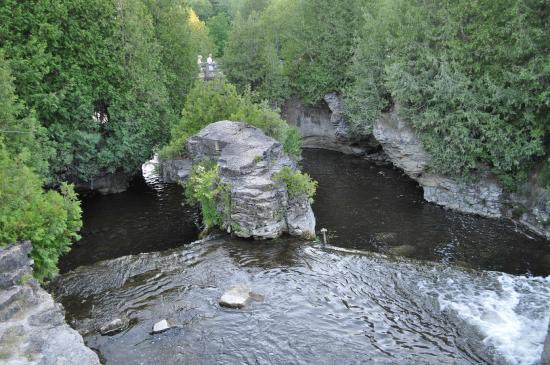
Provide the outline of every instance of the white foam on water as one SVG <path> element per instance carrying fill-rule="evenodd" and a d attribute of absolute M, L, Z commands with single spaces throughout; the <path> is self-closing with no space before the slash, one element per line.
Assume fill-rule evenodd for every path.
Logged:
<path fill-rule="evenodd" d="M 420 289 L 427 289 L 437 296 L 441 310 L 452 311 L 469 326 L 473 326 L 484 338 L 483 343 L 489 349 L 494 350 L 506 361 L 510 364 L 525 365 L 538 364 L 541 355 L 550 317 L 550 276 L 546 278 L 538 277 L 525 277 L 496 273 L 484 273 L 479 276 L 462 275 L 444 279 L 429 283 L 425 281 L 419 283 Z"/>

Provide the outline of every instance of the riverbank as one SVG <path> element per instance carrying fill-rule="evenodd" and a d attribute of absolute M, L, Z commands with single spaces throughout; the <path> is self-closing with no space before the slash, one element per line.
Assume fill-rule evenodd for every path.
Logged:
<path fill-rule="evenodd" d="M 341 96 L 333 93 L 326 95 L 318 105 L 307 106 L 295 98 L 284 103 L 282 114 L 289 123 L 297 127 L 304 138 L 305 146 L 334 150 L 379 161 L 384 159 L 400 169 L 423 188 L 423 196 L 425 200 L 460 212 L 495 218 L 505 218 L 525 227 L 540 236 L 550 239 L 550 196 L 540 183 L 540 165 L 534 167 L 527 181 L 518 187 L 516 192 L 507 191 L 489 171 L 483 170 L 475 172 L 471 180 L 460 179 L 436 173 L 429 169 L 432 158 L 424 148 L 419 138 L 408 122 L 399 115 L 399 104 L 395 105 L 378 119 L 372 127 L 372 133 L 359 137 L 353 134 L 347 121 Z"/>
<path fill-rule="evenodd" d="M 99 359 L 93 351 L 86 347 L 80 334 L 65 323 L 65 314 L 62 306 L 54 302 L 53 298 L 32 278 L 32 261 L 29 257 L 31 246 L 29 242 L 25 242 L 18 244 L 0 248 L 0 360 L 3 364 L 15 364 L 99 365 Z"/>

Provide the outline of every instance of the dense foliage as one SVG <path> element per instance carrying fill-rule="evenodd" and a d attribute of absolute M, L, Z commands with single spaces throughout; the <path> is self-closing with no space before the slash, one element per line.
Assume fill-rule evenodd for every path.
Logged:
<path fill-rule="evenodd" d="M 222 227 L 224 223 L 224 217 L 230 215 L 229 187 L 220 180 L 219 173 L 219 165 L 209 161 L 205 161 L 201 163 L 194 164 L 190 175 L 185 184 L 185 194 L 187 202 L 192 205 L 199 205 L 205 230 L 217 227 Z M 221 205 L 223 209 L 219 209 Z"/>
<path fill-rule="evenodd" d="M 464 0 L 451 2 L 433 1 L 378 0 L 370 3 L 365 19 L 355 65 L 356 83 L 349 90 L 349 103 L 354 123 L 361 131 L 380 115 L 381 110 L 399 102 L 401 115 L 409 119 L 419 134 L 424 145 L 433 157 L 433 168 L 442 173 L 464 176 L 481 165 L 488 165 L 508 187 L 525 177 L 534 157 L 545 155 L 544 144 L 550 130 L 550 31 L 549 27 L 550 7 L 547 1 L 516 0 L 471 2 Z"/>
<path fill-rule="evenodd" d="M 0 247 L 19 241 L 28 240 L 32 242 L 32 256 L 34 260 L 34 276 L 41 281 L 53 277 L 57 271 L 58 256 L 68 251 L 71 243 L 79 238 L 77 233 L 81 226 L 81 215 L 80 204 L 72 187 L 62 184 L 60 193 L 53 190 L 46 192 L 42 189 L 48 169 L 47 159 L 52 152 L 45 138 L 45 131 L 39 124 L 34 115 L 15 95 L 11 76 L 7 63 L 0 54 L 0 228 Z"/>
<path fill-rule="evenodd" d="M 0 246 L 24 239 L 32 242 L 36 277 L 43 281 L 55 275 L 58 257 L 68 250 L 81 225 L 79 202 L 72 187 L 62 181 L 87 182 L 97 176 L 118 171 L 133 173 L 152 155 L 155 148 L 168 140 L 170 128 L 180 114 L 185 96 L 199 74 L 196 59 L 199 50 L 211 51 L 206 25 L 195 17 L 184 0 L 35 0 L 23 1 L 7 0 L 0 3 Z M 58 187 L 60 191 L 43 189 L 45 185 Z"/>
<path fill-rule="evenodd" d="M 284 185 L 288 191 L 289 198 L 305 198 L 312 202 L 317 188 L 318 183 L 314 180 L 306 173 L 294 170 L 287 166 L 285 166 L 273 176 L 274 181 Z"/>
<path fill-rule="evenodd" d="M 200 25 L 195 24 L 183 0 L 113 0 L 71 1 L 35 0 L 25 1 L 5 0 L 0 5 L 0 45 L 16 76 L 16 94 L 32 109 L 52 142 L 56 154 L 49 160 L 54 180 L 88 181 L 95 176 L 120 170 L 132 173 L 151 156 L 154 147 L 166 141 L 170 127 L 180 113 L 184 97 L 197 74 L 196 55 L 201 39 L 206 37 L 194 32 L 200 30 Z"/>
<path fill-rule="evenodd" d="M 263 96 L 273 101 L 279 102 L 291 96 L 297 96 L 310 103 L 318 102 L 325 93 L 342 90 L 350 80 L 347 70 L 350 64 L 356 41 L 356 35 L 361 19 L 362 0 L 328 2 L 323 0 L 292 1 L 288 0 L 273 0 L 268 5 L 252 10 L 250 14 L 237 19 L 230 35 L 223 60 L 229 80 L 242 89 L 249 85 Z"/>
<path fill-rule="evenodd" d="M 290 126 L 265 104 L 254 103 L 250 94 L 240 95 L 234 86 L 220 79 L 206 82 L 198 81 L 187 97 L 180 122 L 174 126 L 172 130 L 170 143 L 161 150 L 161 158 L 176 158 L 185 154 L 185 142 L 191 135 L 195 134 L 209 124 L 223 120 L 243 121 L 261 129 L 268 135 L 276 139 L 282 143 L 286 153 L 297 160 L 301 153 L 301 138 L 296 128 Z"/>
<path fill-rule="evenodd" d="M 549 33 L 550 5 L 547 0 L 455 1 L 360 0 L 328 2 L 320 0 L 273 0 L 243 16 L 236 18 L 228 39 L 223 60 L 229 80 L 242 90 L 249 86 L 263 98 L 277 104 L 291 97 L 298 97 L 311 104 L 319 101 L 325 93 L 335 91 L 345 95 L 346 112 L 353 130 L 358 136 L 371 133 L 373 120 L 395 107 L 401 116 L 409 120 L 433 158 L 431 168 L 438 172 L 455 176 L 468 176 L 481 167 L 489 167 L 508 188 L 522 180 L 537 157 L 547 155 L 550 97 L 550 40 Z"/>

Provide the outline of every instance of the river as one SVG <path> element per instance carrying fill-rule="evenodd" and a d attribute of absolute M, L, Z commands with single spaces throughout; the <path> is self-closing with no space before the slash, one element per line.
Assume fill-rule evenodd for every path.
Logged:
<path fill-rule="evenodd" d="M 50 287 L 65 306 L 69 322 L 82 333 L 87 344 L 98 352 L 107 364 L 166 363 L 351 364 L 368 363 L 391 364 L 535 364 L 539 358 L 550 314 L 550 244 L 506 221 L 488 219 L 451 212 L 423 201 L 419 187 L 397 170 L 331 151 L 305 150 L 303 168 L 320 182 L 314 206 L 318 228 L 328 228 L 328 244 L 303 242 L 289 239 L 262 242 L 232 240 L 222 236 L 207 242 L 197 242 L 197 210 L 182 205 L 182 188 L 159 183 L 150 172 L 127 192 L 116 195 L 85 198 L 83 239 L 61 260 L 62 274 Z M 240 311 L 218 307 L 217 301 L 226 288 L 237 283 L 245 283 L 263 298 Z M 127 329 L 113 336 L 101 336 L 96 328 L 120 316 L 131 320 Z M 150 334 L 153 323 L 167 318 L 175 327 L 163 334 Z"/>

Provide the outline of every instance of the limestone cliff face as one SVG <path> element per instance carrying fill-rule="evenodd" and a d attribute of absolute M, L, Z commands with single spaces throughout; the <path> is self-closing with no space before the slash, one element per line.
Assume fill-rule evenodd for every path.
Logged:
<path fill-rule="evenodd" d="M 352 136 L 349 126 L 344 115 L 344 111 L 342 98 L 337 93 L 331 93 L 324 96 L 323 101 L 315 106 L 307 106 L 297 99 L 288 100 L 282 107 L 282 115 L 290 124 L 295 126 L 299 129 L 304 141 L 304 147 L 329 149 L 352 155 L 361 155 L 376 150 L 379 146 L 378 142 L 371 136 L 363 138 L 359 138 Z"/>
<path fill-rule="evenodd" d="M 296 165 L 284 152 L 281 144 L 258 129 L 242 122 L 221 121 L 209 125 L 197 134 L 187 140 L 187 150 L 193 161 L 212 160 L 220 165 L 220 178 L 230 186 L 231 205 L 229 221 L 224 223 L 228 226 L 235 226 L 234 233 L 239 237 L 274 238 L 286 233 L 295 236 L 315 236 L 315 219 L 309 200 L 304 197 L 290 197 L 285 187 L 275 182 L 272 176 L 286 166 L 296 170 Z"/>
<path fill-rule="evenodd" d="M 510 194 L 505 191 L 494 176 L 487 172 L 479 174 L 474 182 L 464 182 L 450 177 L 432 173 L 427 168 L 431 159 L 430 155 L 424 149 L 421 142 L 407 121 L 398 116 L 399 106 L 395 105 L 394 109 L 382 116 L 373 126 L 373 134 L 393 164 L 404 171 L 407 175 L 416 180 L 423 187 L 425 200 L 459 211 L 497 218 L 502 217 L 511 218 L 540 234 L 550 238 L 550 227 L 548 223 L 550 219 L 550 207 L 548 193 L 537 184 L 537 175 L 535 171 L 529 180 L 515 193 Z"/>
<path fill-rule="evenodd" d="M 63 307 L 54 302 L 53 298 L 32 279 L 32 261 L 28 256 L 31 250 L 31 244 L 27 242 L 21 244 L 13 245 L 0 249 L 0 364 L 24 364 L 89 365 L 100 364 L 98 357 L 93 351 L 84 345 L 82 337 L 74 330 L 65 323 Z"/>
<path fill-rule="evenodd" d="M 489 217 L 500 217 L 503 209 L 503 190 L 496 181 L 488 176 L 480 176 L 478 181 L 471 183 L 462 182 L 445 176 L 430 173 L 427 169 L 431 159 L 413 130 L 405 120 L 398 117 L 398 107 L 383 115 L 373 126 L 373 135 L 379 142 L 393 164 L 419 183 L 424 188 L 424 198 L 428 201 L 453 209 L 464 212 L 477 214 Z"/>
<path fill-rule="evenodd" d="M 120 170 L 118 170 L 113 173 L 104 173 L 90 179 L 90 181 L 85 182 L 77 180 L 73 182 L 77 190 L 82 191 L 95 191 L 104 195 L 121 193 L 127 190 L 133 177 L 138 173 L 136 172 L 133 174 L 124 172 Z"/>

